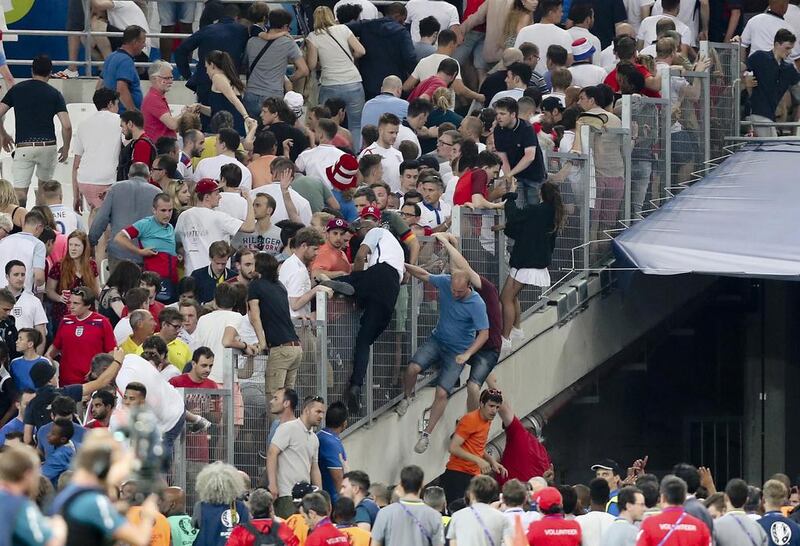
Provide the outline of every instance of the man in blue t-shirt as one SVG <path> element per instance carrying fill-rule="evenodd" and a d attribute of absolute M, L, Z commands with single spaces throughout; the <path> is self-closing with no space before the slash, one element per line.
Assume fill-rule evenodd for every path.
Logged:
<path fill-rule="evenodd" d="M 339 401 L 331 403 L 326 412 L 325 422 L 326 427 L 318 432 L 319 448 L 318 457 L 323 489 L 329 493 L 334 504 L 337 500 L 345 471 L 346 459 L 346 453 L 339 434 L 347 427 L 348 412 L 345 403 Z"/>
<path fill-rule="evenodd" d="M 36 433 L 36 441 L 39 450 L 47 459 L 55 449 L 55 446 L 50 443 L 48 439 L 54 421 L 61 419 L 65 419 L 73 422 L 74 427 L 71 437 L 72 442 L 76 448 L 80 446 L 83 441 L 86 430 L 84 427 L 76 423 L 75 415 L 77 411 L 77 404 L 70 396 L 60 395 L 54 398 L 50 406 L 50 417 L 51 421 L 37 428 Z"/>
<path fill-rule="evenodd" d="M 800 546 L 800 525 L 782 515 L 781 509 L 788 502 L 788 490 L 782 482 L 777 480 L 769 480 L 764 483 L 762 493 L 765 513 L 757 522 L 763 527 L 767 535 L 770 546 Z"/>
<path fill-rule="evenodd" d="M 489 325 L 485 302 L 471 287 L 468 272 L 460 270 L 453 271 L 452 275 L 431 275 L 422 268 L 406 264 L 407 272 L 423 281 L 428 282 L 438 289 L 439 320 L 430 338 L 413 354 L 405 376 L 405 396 L 395 409 L 401 417 L 406 413 L 419 374 L 437 364 L 440 368 L 434 402 L 431 407 L 429 420 L 414 449 L 418 453 L 423 453 L 429 445 L 429 437 L 443 413 L 464 365 L 488 341 Z"/>
<path fill-rule="evenodd" d="M 26 407 L 30 400 L 35 396 L 35 392 L 17 392 L 15 401 L 14 402 L 18 412 L 16 417 L 4 425 L 0 430 L 0 446 L 6 445 L 5 444 L 7 434 L 16 433 L 24 433 L 24 422 L 23 420 Z"/>
<path fill-rule="evenodd" d="M 16 358 L 11 361 L 9 366 L 11 375 L 17 390 L 23 391 L 28 390 L 34 391 L 36 388 L 30 375 L 30 371 L 35 363 L 42 361 L 48 362 L 50 361 L 38 354 L 36 348 L 42 344 L 43 338 L 42 333 L 33 328 L 23 328 L 18 331 L 18 336 L 16 344 L 16 349 L 22 356 Z"/>
<path fill-rule="evenodd" d="M 146 31 L 139 26 L 131 25 L 124 30 L 121 47 L 115 51 L 105 59 L 102 72 L 104 87 L 117 91 L 119 95 L 119 112 L 121 113 L 126 110 L 140 110 L 143 97 L 139 76 L 133 60 L 144 50 L 146 43 Z"/>

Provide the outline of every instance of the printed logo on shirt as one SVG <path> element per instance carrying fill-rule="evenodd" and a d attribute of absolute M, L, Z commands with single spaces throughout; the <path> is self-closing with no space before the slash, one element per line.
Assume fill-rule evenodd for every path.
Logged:
<path fill-rule="evenodd" d="M 544 535 L 547 536 L 565 536 L 563 535 L 575 536 L 579 533 L 577 529 L 544 529 Z"/>
<path fill-rule="evenodd" d="M 221 516 L 221 521 L 224 526 L 229 529 L 235 527 L 239 522 L 239 517 L 238 512 L 234 513 L 229 509 L 223 512 Z"/>
<path fill-rule="evenodd" d="M 772 541 L 779 546 L 785 546 L 792 540 L 792 530 L 785 522 L 779 521 L 774 523 L 770 527 L 770 533 Z"/>
<path fill-rule="evenodd" d="M 84 327 L 82 326 L 78 326 L 75 331 L 76 338 L 77 337 L 81 337 L 84 331 Z"/>

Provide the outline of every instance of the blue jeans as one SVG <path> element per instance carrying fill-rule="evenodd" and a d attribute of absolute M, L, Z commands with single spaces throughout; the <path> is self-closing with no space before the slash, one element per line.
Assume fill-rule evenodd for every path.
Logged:
<path fill-rule="evenodd" d="M 186 423 L 184 414 L 170 430 L 164 432 L 162 436 L 162 445 L 163 449 L 162 468 L 163 472 L 167 473 L 171 467 L 175 442 L 183 431 Z"/>
<path fill-rule="evenodd" d="M 646 195 L 651 182 L 652 166 L 652 161 L 648 160 L 632 160 L 631 177 L 631 208 L 633 214 L 641 213 Z"/>
<path fill-rule="evenodd" d="M 535 181 L 527 179 L 517 178 L 518 188 L 518 196 L 522 197 L 522 201 L 521 206 L 538 204 L 540 202 L 539 193 L 539 189 L 542 183 L 541 181 Z"/>
<path fill-rule="evenodd" d="M 498 362 L 500 355 L 498 351 L 491 349 L 482 349 L 473 355 L 468 362 L 470 366 L 470 372 L 468 380 L 474 383 L 480 387 L 484 383 L 486 379 Z"/>
<path fill-rule="evenodd" d="M 460 376 L 462 368 L 455 360 L 457 353 L 448 350 L 439 342 L 435 338 L 431 337 L 425 343 L 420 346 L 411 358 L 411 362 L 417 364 L 423 372 L 438 364 L 439 370 L 437 385 L 450 395 L 452 392 Z"/>
<path fill-rule="evenodd" d="M 362 112 L 365 101 L 365 96 L 363 87 L 361 82 L 336 85 L 320 85 L 319 90 L 318 104 L 323 105 L 326 100 L 337 97 L 345 101 L 345 107 L 347 119 L 347 127 L 351 132 L 353 140 L 353 147 L 356 154 L 360 151 L 361 135 L 361 122 Z"/>
<path fill-rule="evenodd" d="M 246 90 L 242 97 L 242 102 L 249 116 L 255 119 L 260 119 L 260 114 L 264 100 L 271 97 L 282 98 L 283 94 L 282 93 L 266 95 L 259 95 Z"/>

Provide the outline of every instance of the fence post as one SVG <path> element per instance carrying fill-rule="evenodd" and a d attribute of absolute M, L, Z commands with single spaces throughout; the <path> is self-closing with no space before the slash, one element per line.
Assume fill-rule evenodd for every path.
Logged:
<path fill-rule="evenodd" d="M 710 90 L 710 74 L 706 71 L 702 77 L 703 109 L 704 137 L 704 168 L 707 167 L 711 157 L 711 118 L 710 113 L 711 109 Z"/>
<path fill-rule="evenodd" d="M 632 149 L 633 145 L 631 137 L 632 133 L 630 127 L 622 129 L 626 132 L 620 134 L 623 158 L 625 167 L 624 179 L 625 181 L 624 204 L 624 220 L 627 221 L 632 218 L 631 202 L 632 166 Z"/>
<path fill-rule="evenodd" d="M 186 447 L 186 429 L 184 428 L 174 444 L 172 462 L 172 469 L 174 485 L 181 487 L 182 491 L 187 491 L 187 475 L 188 469 Z M 186 399 L 185 388 L 178 388 L 182 398 L 185 402 Z"/>
<path fill-rule="evenodd" d="M 663 109 L 663 125 L 665 133 L 664 153 L 665 157 L 665 179 L 663 184 L 664 190 L 664 196 L 658 195 L 659 198 L 667 196 L 667 189 L 672 186 L 672 162 L 671 139 L 672 115 L 670 86 L 671 80 L 671 75 L 669 70 L 664 70 L 662 73 L 661 97 L 666 100 Z"/>
<path fill-rule="evenodd" d="M 373 345 L 370 349 L 370 355 L 366 378 L 366 383 L 368 387 L 364 396 L 365 396 L 367 408 L 366 409 L 367 426 L 371 425 L 373 419 L 374 409 L 374 370 L 373 372 L 375 350 Z"/>
<path fill-rule="evenodd" d="M 421 303 L 420 292 L 420 282 L 416 277 L 412 277 L 411 282 L 409 287 L 411 292 L 409 300 L 411 305 L 410 314 L 410 356 L 414 356 L 419 344 L 418 340 L 419 332 L 419 312 Z M 454 212 L 460 209 L 460 207 L 454 207 Z M 454 221 L 453 226 L 457 225 Z"/>
<path fill-rule="evenodd" d="M 591 230 L 591 216 L 590 211 L 592 178 L 591 173 L 590 144 L 591 128 L 587 125 L 581 126 L 581 152 L 585 157 L 582 169 L 582 182 L 584 185 L 584 200 L 581 213 L 582 219 L 583 259 L 583 268 L 590 269 L 590 249 L 589 245 Z"/>
<path fill-rule="evenodd" d="M 463 232 L 461 223 L 463 215 L 461 206 L 453 206 L 451 213 L 451 223 L 450 232 L 456 237 L 458 242 L 457 247 L 460 252 L 462 251 L 461 237 Z"/>
<path fill-rule="evenodd" d="M 327 294 L 323 291 L 316 293 L 316 325 L 318 360 L 319 364 L 317 368 L 318 378 L 318 393 L 324 397 L 327 402 L 329 396 L 328 385 L 328 359 L 327 318 Z"/>
<path fill-rule="evenodd" d="M 632 123 L 632 101 L 631 103 L 632 96 L 629 94 L 623 94 L 622 97 L 622 115 L 621 122 L 623 128 L 631 129 Z"/>
<path fill-rule="evenodd" d="M 92 11 L 91 0 L 84 0 L 82 1 L 84 13 L 84 32 L 86 33 L 84 46 L 86 77 L 92 77 L 92 61 L 93 39 L 91 24 L 92 22 Z"/>
<path fill-rule="evenodd" d="M 229 349 L 224 352 L 223 365 L 223 384 L 228 393 L 225 404 L 227 437 L 225 438 L 226 456 L 228 463 L 233 464 L 234 458 L 235 419 L 234 412 L 234 389 L 233 385 L 235 381 L 234 375 L 238 366 L 237 360 L 233 349 Z"/>
<path fill-rule="evenodd" d="M 497 232 L 497 237 L 495 253 L 498 260 L 499 260 L 498 271 L 498 278 L 499 284 L 498 289 L 502 289 L 508 275 L 508 262 L 506 258 L 507 248 L 507 239 L 502 229 Z M 502 209 L 495 215 L 496 221 L 495 226 L 505 224 L 504 210 Z"/>

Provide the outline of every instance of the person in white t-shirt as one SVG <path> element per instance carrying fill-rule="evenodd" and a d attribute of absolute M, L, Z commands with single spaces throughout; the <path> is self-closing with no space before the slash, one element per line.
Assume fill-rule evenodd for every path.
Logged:
<path fill-rule="evenodd" d="M 683 54 L 687 53 L 689 47 L 695 45 L 696 39 L 696 34 L 676 16 L 680 8 L 680 0 L 666 0 L 662 3 L 663 9 L 663 13 L 645 18 L 641 23 L 637 35 L 639 49 L 654 42 L 658 39 L 657 25 L 660 20 L 664 18 L 670 18 L 675 24 L 675 30 L 680 33 L 683 45 Z"/>
<path fill-rule="evenodd" d="M 91 0 L 93 14 L 92 21 L 92 31 L 123 32 L 128 26 L 135 25 L 144 29 L 145 33 L 149 33 L 149 25 L 147 17 L 134 0 Z M 114 49 L 118 48 L 121 43 L 121 39 L 102 36 L 96 36 L 93 41 L 95 46 L 104 58 L 108 57 Z M 144 56 L 148 56 L 150 51 L 150 45 L 147 41 L 143 51 Z M 105 18 L 101 17 L 105 11 Z"/>
<path fill-rule="evenodd" d="M 36 328 L 45 338 L 48 319 L 43 307 L 41 300 L 29 292 L 25 291 L 26 268 L 24 263 L 17 259 L 8 261 L 5 265 L 5 275 L 8 283 L 7 287 L 16 301 L 11 313 L 14 317 L 17 330 L 24 328 Z"/>
<path fill-rule="evenodd" d="M 558 26 L 562 18 L 563 10 L 561 0 L 543 0 L 540 4 L 542 15 L 540 22 L 522 28 L 517 35 L 514 46 L 518 49 L 522 43 L 529 42 L 538 46 L 540 52 L 546 52 L 551 45 L 560 45 L 570 52 L 573 40 L 569 33 Z M 535 69 L 539 74 L 544 74 L 547 70 L 546 59 L 543 55 L 539 60 Z M 567 67 L 571 62 L 571 58 L 567 60 Z"/>
<path fill-rule="evenodd" d="M 379 136 L 377 141 L 363 150 L 358 158 L 373 154 L 380 155 L 382 159 L 383 179 L 388 184 L 393 192 L 400 192 L 400 184 L 399 167 L 403 160 L 402 155 L 399 150 L 393 147 L 399 131 L 400 121 L 396 115 L 389 113 L 385 113 L 379 118 L 378 132 Z"/>
<path fill-rule="evenodd" d="M 199 180 L 204 178 L 208 178 L 219 181 L 221 166 L 231 163 L 238 165 L 242 171 L 241 188 L 250 191 L 252 188 L 252 175 L 247 167 L 236 159 L 235 154 L 241 144 L 241 139 L 238 133 L 234 129 L 224 128 L 219 130 L 216 141 L 216 151 L 218 155 L 203 159 L 199 162 L 194 173 L 194 179 Z"/>
<path fill-rule="evenodd" d="M 412 73 L 403 84 L 403 90 L 407 92 L 411 91 L 419 84 L 432 76 L 436 75 L 442 60 L 449 58 L 459 63 L 453 56 L 457 48 L 458 41 L 456 33 L 448 28 L 439 32 L 436 52 L 420 60 Z M 462 80 L 459 65 L 459 69 L 452 84 L 452 88 L 455 93 L 470 101 L 485 102 L 485 97 L 465 86 Z M 427 3 L 441 3 L 445 0 L 418 0 Z"/>
<path fill-rule="evenodd" d="M 456 29 L 460 28 L 460 23 L 458 11 L 454 5 L 444 0 L 410 0 L 405 4 L 407 13 L 406 23 L 411 25 L 411 34 L 413 43 L 419 42 L 421 38 L 419 30 L 419 22 L 426 17 L 431 16 L 435 17 L 439 23 L 442 30 L 447 29 Z"/>
<path fill-rule="evenodd" d="M 309 148 L 303 151 L 297 158 L 296 165 L 298 170 L 310 176 L 320 179 L 330 188 L 332 187 L 325 173 L 328 168 L 336 164 L 339 159 L 345 152 L 331 144 L 332 140 L 336 137 L 338 130 L 336 123 L 328 119 L 321 119 L 317 121 L 317 129 L 316 133 L 319 138 L 319 145 L 313 148 Z"/>
<path fill-rule="evenodd" d="M 95 212 L 100 206 L 106 193 L 116 179 L 116 174 L 121 145 L 120 132 L 120 119 L 118 113 L 118 93 L 114 90 L 103 88 L 94 91 L 93 102 L 98 111 L 87 118 L 77 126 L 73 136 L 73 146 L 74 158 L 72 167 L 73 209 L 79 213 L 83 211 L 83 197 L 87 201 L 90 210 L 89 223 L 93 219 Z"/>
<path fill-rule="evenodd" d="M 289 301 L 290 315 L 294 318 L 311 318 L 311 301 L 320 290 L 328 290 L 321 285 L 312 286 L 309 268 L 316 257 L 320 246 L 325 243 L 323 237 L 314 227 L 306 227 L 299 230 L 291 240 L 292 255 L 281 264 L 279 271 L 279 280 L 286 288 Z"/>
<path fill-rule="evenodd" d="M 627 23 L 629 24 L 637 31 L 642 20 L 650 15 L 655 0 L 623 0 L 627 14 Z"/>
<path fill-rule="evenodd" d="M 590 510 L 587 514 L 581 515 L 576 518 L 576 522 L 580 525 L 582 534 L 582 546 L 600 546 L 601 538 L 603 534 L 615 521 L 616 517 L 605 510 L 610 497 L 610 487 L 607 481 L 602 478 L 596 478 L 589 483 L 590 495 Z"/>
<path fill-rule="evenodd" d="M 595 16 L 594 11 L 591 5 L 587 4 L 574 5 L 570 8 L 569 19 L 573 21 L 573 26 L 568 29 L 568 32 L 572 38 L 573 42 L 581 38 L 586 39 L 596 52 L 602 49 L 600 39 L 589 31 L 594 27 Z"/>
<path fill-rule="evenodd" d="M 501 99 L 506 97 L 510 97 L 517 101 L 522 97 L 525 90 L 528 86 L 532 73 L 532 68 L 527 64 L 523 62 L 514 62 L 505 68 L 506 74 L 505 82 L 507 86 L 507 90 L 498 92 L 492 99 L 489 107 L 493 107 L 496 102 Z"/>
<path fill-rule="evenodd" d="M 748 56 L 756 51 L 773 51 L 774 41 L 777 30 L 786 29 L 793 33 L 797 32 L 784 17 L 788 7 L 785 0 L 771 0 L 768 10 L 751 18 L 745 26 L 741 36 L 741 45 L 748 49 Z M 796 61 L 800 56 L 800 40 L 798 40 L 789 56 L 790 61 Z"/>
<path fill-rule="evenodd" d="M 21 260 L 26 266 L 25 291 L 33 293 L 36 288 L 45 286 L 45 271 L 46 249 L 44 243 L 38 239 L 45 228 L 45 217 L 39 212 L 34 210 L 27 213 L 21 232 L 12 234 L 0 240 L 0 263 L 5 264 L 12 260 Z M 6 276 L 0 276 L 0 288 L 4 288 L 7 284 Z"/>
<path fill-rule="evenodd" d="M 395 236 L 388 230 L 381 227 L 381 212 L 377 206 L 368 205 L 361 210 L 358 225 L 358 235 L 363 238 L 358 248 L 351 274 L 337 277 L 338 285 L 345 283 L 351 286 L 354 299 L 363 310 L 353 350 L 353 371 L 350 378 L 350 386 L 345 396 L 351 415 L 358 415 L 361 410 L 361 390 L 366 376 L 372 345 L 391 322 L 401 283 L 405 274 L 405 257 L 403 248 Z"/>
<path fill-rule="evenodd" d="M 197 196 L 197 205 L 181 213 L 178 218 L 175 228 L 175 240 L 181 245 L 185 271 L 192 271 L 209 265 L 208 248 L 214 241 L 223 240 L 230 243 L 232 238 L 237 232 L 252 233 L 255 229 L 255 220 L 252 205 L 248 193 L 245 198 L 248 202 L 248 214 L 244 222 L 231 216 L 224 212 L 214 210 L 220 203 L 220 187 L 215 180 L 205 178 L 198 181 L 195 187 L 195 192 Z"/>
<path fill-rule="evenodd" d="M 705 1 L 691 0 L 674 0 L 676 7 L 672 9 L 673 0 L 669 0 L 665 2 L 662 0 L 655 0 L 652 7 L 652 15 L 659 15 L 674 10 L 674 14 L 685 26 L 689 28 L 694 41 L 689 44 L 696 47 L 698 38 L 707 39 L 708 31 L 708 21 L 703 22 L 701 15 L 701 5 Z M 665 4 L 669 5 L 671 9 L 668 9 Z"/>
<path fill-rule="evenodd" d="M 238 165 L 230 163 L 222 166 L 220 170 L 220 183 L 221 187 L 220 202 L 216 209 L 242 221 L 246 221 L 249 204 L 242 194 L 248 194 L 248 190 L 240 190 L 242 171 Z"/>
<path fill-rule="evenodd" d="M 334 5 L 333 12 L 338 20 L 338 14 L 337 12 L 340 7 L 344 5 L 359 5 L 362 9 L 357 20 L 369 20 L 378 19 L 383 16 L 374 4 L 368 0 L 340 0 Z"/>
<path fill-rule="evenodd" d="M 269 166 L 272 177 L 272 182 L 252 190 L 251 195 L 266 194 L 270 195 L 275 201 L 275 208 L 271 218 L 273 224 L 287 219 L 291 221 L 310 225 L 313 213 L 309 201 L 290 187 L 295 175 L 295 165 L 290 159 L 283 157 L 276 157 Z"/>
<path fill-rule="evenodd" d="M 602 84 L 607 74 L 605 69 L 593 63 L 595 53 L 600 50 L 594 47 L 586 38 L 578 38 L 573 42 L 572 51 L 574 62 L 568 69 L 572 76 L 571 85 L 576 86 L 580 88 Z"/>
<path fill-rule="evenodd" d="M 63 235 L 68 235 L 78 229 L 85 230 L 82 218 L 77 215 L 75 211 L 62 204 L 63 196 L 61 184 L 56 180 L 46 180 L 39 183 L 39 197 L 42 205 L 48 206 L 53 214 L 54 220 L 56 225 L 57 231 Z"/>

